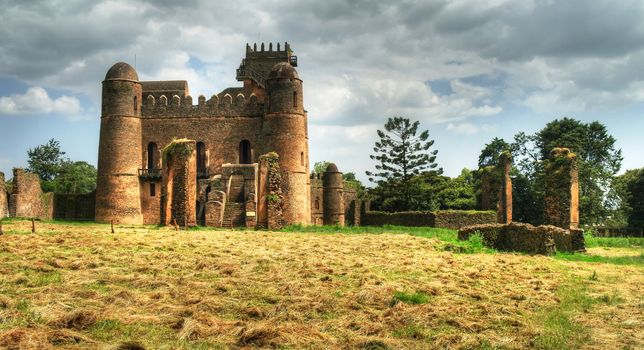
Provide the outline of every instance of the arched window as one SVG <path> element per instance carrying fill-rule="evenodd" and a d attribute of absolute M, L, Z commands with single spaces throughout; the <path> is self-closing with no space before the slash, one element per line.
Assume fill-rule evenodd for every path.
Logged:
<path fill-rule="evenodd" d="M 297 93 L 295 90 L 293 93 L 293 108 L 298 107 L 297 94 Z"/>
<path fill-rule="evenodd" d="M 240 142 L 239 147 L 239 163 L 242 164 L 251 164 L 252 162 L 251 149 L 251 145 L 249 141 L 248 140 L 244 140 Z"/>
<path fill-rule="evenodd" d="M 138 112 L 137 111 L 138 105 L 137 100 L 137 96 L 134 96 L 133 101 L 134 113 Z"/>
<path fill-rule="evenodd" d="M 158 149 L 156 143 L 152 142 L 151 141 L 148 145 L 147 150 L 147 169 L 151 170 L 153 169 L 157 169 L 157 157 Z"/>
<path fill-rule="evenodd" d="M 315 202 L 315 209 L 318 210 L 319 210 L 319 197 L 316 197 Z"/>
<path fill-rule="evenodd" d="M 304 154 L 302 151 L 300 155 L 300 160 L 301 166 L 304 166 L 305 165 Z"/>
<path fill-rule="evenodd" d="M 206 148 L 204 142 L 197 142 L 197 171 L 198 173 L 202 173 L 206 171 Z"/>

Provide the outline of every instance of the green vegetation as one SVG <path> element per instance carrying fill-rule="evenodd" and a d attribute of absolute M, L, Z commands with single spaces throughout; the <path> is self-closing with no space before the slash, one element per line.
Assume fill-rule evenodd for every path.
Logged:
<path fill-rule="evenodd" d="M 414 305 L 423 304 L 427 303 L 429 299 L 428 295 L 422 292 L 408 293 L 400 291 L 395 291 L 394 295 L 390 304 L 392 306 L 400 302 Z"/>

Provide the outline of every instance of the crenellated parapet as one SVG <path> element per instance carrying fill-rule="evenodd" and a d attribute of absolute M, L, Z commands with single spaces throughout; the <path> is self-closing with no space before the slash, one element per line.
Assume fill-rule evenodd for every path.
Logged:
<path fill-rule="evenodd" d="M 181 117 L 235 117 L 239 116 L 258 117 L 262 116 L 265 112 L 264 102 L 259 99 L 254 93 L 246 94 L 241 92 L 237 93 L 225 93 L 212 95 L 209 99 L 202 95 L 197 98 L 197 104 L 193 104 L 193 99 L 191 95 L 183 96 L 176 95 L 169 97 L 163 94 L 157 99 L 151 94 L 146 97 L 141 111 L 142 117 L 146 118 Z"/>

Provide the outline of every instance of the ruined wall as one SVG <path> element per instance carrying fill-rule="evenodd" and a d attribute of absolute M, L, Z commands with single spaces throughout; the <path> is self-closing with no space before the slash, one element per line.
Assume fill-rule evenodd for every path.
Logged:
<path fill-rule="evenodd" d="M 503 251 L 515 251 L 533 254 L 540 254 L 549 255 L 554 254 L 555 250 L 565 252 L 577 252 L 585 250 L 585 246 L 583 234 L 580 230 L 568 230 L 549 225 L 544 225 L 535 227 L 529 224 L 519 223 L 511 223 L 507 224 L 496 224 L 476 225 L 465 227 L 459 230 L 458 235 L 458 240 L 468 240 L 472 234 L 479 234 L 482 238 L 483 244 L 487 247 Z"/>
<path fill-rule="evenodd" d="M 311 224 L 316 225 L 323 225 L 323 218 L 324 214 L 323 205 L 323 186 L 321 176 L 315 173 L 313 178 L 311 178 L 310 193 L 311 193 L 310 197 L 311 203 L 310 202 L 311 214 Z"/>
<path fill-rule="evenodd" d="M 576 155 L 566 148 L 554 148 L 549 159 L 545 161 L 545 178 L 544 215 L 545 223 L 566 229 L 570 228 L 577 229 L 579 224 L 579 196 L 578 173 Z"/>
<path fill-rule="evenodd" d="M 54 219 L 72 221 L 93 221 L 95 218 L 95 203 L 96 193 L 92 192 L 87 194 L 53 194 L 52 199 L 52 215 Z"/>
<path fill-rule="evenodd" d="M 455 229 L 459 229 L 466 226 L 481 224 L 486 224 L 495 223 L 497 218 L 495 212 L 491 211 L 470 211 L 446 210 L 444 211 L 434 211 L 386 212 L 370 211 L 366 211 L 361 218 L 363 226 L 374 226 L 393 225 L 417 227 L 433 227 Z"/>
<path fill-rule="evenodd" d="M 5 176 L 3 172 L 0 172 L 0 220 L 9 215 L 9 197 L 8 193 L 6 189 L 5 180 Z"/>
<path fill-rule="evenodd" d="M 13 168 L 13 187 L 9 207 L 11 217 L 43 218 L 47 218 L 47 212 L 43 203 L 43 194 L 40 185 L 39 175 L 27 172 L 23 169 Z"/>
<path fill-rule="evenodd" d="M 141 209 L 144 224 L 152 224 L 152 225 L 161 223 L 161 195 L 162 183 L 161 179 L 152 180 L 148 179 L 144 181 L 140 181 Z"/>
<path fill-rule="evenodd" d="M 196 142 L 192 140 L 175 140 L 164 148 L 164 153 L 162 175 L 162 223 L 169 225 L 175 222 L 180 226 L 196 226 L 196 201 L 197 197 L 196 190 Z"/>
<path fill-rule="evenodd" d="M 257 209 L 257 228 L 267 228 L 271 230 L 282 228 L 284 224 L 283 211 L 283 203 L 284 195 L 282 189 L 282 176 L 283 172 L 280 168 L 280 159 L 277 153 L 271 152 L 261 156 L 259 166 L 259 179 Z"/>

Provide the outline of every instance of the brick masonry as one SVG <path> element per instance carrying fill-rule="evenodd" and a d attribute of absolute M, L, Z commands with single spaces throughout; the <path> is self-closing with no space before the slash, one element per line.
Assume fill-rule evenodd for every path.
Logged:
<path fill-rule="evenodd" d="M 197 142 L 201 151 L 197 155 L 197 172 L 201 178 L 212 179 L 223 171 L 223 164 L 259 163 L 259 155 L 271 152 L 279 154 L 282 179 L 284 224 L 308 224 L 310 220 L 310 195 L 307 117 L 303 104 L 302 81 L 291 64 L 292 52 L 289 46 L 274 50 L 271 44 L 267 50 L 247 47 L 245 57 L 237 71 L 237 79 L 243 82 L 243 87 L 228 88 L 208 98 L 200 95 L 194 102 L 186 81 L 139 82 L 136 70 L 124 63 L 117 63 L 109 70 L 103 83 L 103 102 L 99 148 L 99 178 L 97 183 L 96 218 L 99 222 L 155 223 L 160 221 L 162 208 L 158 187 L 161 178 L 155 175 L 161 167 L 161 149 L 175 139 L 186 138 Z M 205 202 L 200 202 L 199 208 L 206 208 Z M 263 210 L 258 200 L 257 211 Z"/>
<path fill-rule="evenodd" d="M 0 220 L 5 217 L 9 216 L 9 196 L 6 188 L 5 181 L 5 176 L 3 172 L 0 172 Z"/>

